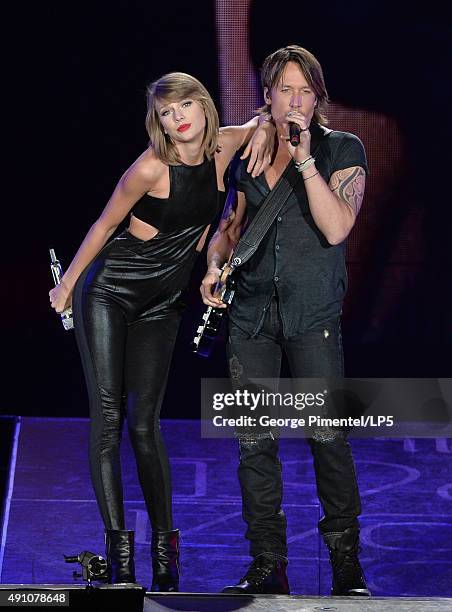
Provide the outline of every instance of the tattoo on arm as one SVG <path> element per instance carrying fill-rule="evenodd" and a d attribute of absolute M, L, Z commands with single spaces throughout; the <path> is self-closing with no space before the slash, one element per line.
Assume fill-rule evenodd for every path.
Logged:
<path fill-rule="evenodd" d="M 226 231 L 233 221 L 236 215 L 237 199 L 236 197 L 230 197 L 229 193 L 225 205 L 221 218 L 219 227 L 220 231 Z"/>
<path fill-rule="evenodd" d="M 360 209 L 364 194 L 366 176 L 363 167 L 357 166 L 335 172 L 331 177 L 329 184 L 330 189 L 342 200 L 346 202 L 351 208 L 356 216 Z"/>
<path fill-rule="evenodd" d="M 235 189 L 230 188 L 227 196 L 226 201 L 218 227 L 209 244 L 208 261 L 208 267 L 221 268 L 223 264 L 228 258 L 237 241 L 240 237 L 241 225 L 240 221 L 243 217 L 244 207 L 239 205 L 238 199 L 238 194 Z"/>

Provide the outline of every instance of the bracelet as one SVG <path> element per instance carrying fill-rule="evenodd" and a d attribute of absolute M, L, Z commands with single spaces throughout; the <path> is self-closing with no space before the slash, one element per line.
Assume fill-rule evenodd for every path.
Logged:
<path fill-rule="evenodd" d="M 318 170 L 317 172 L 310 176 L 303 179 L 305 181 L 309 179 L 314 177 L 315 176 L 319 174 Z"/>
<path fill-rule="evenodd" d="M 308 160 L 313 159 L 313 155 L 312 157 L 311 155 L 303 161 L 302 162 L 295 160 L 294 159 L 294 164 L 297 168 L 304 165 Z"/>
<path fill-rule="evenodd" d="M 307 158 L 304 162 L 295 162 L 296 167 L 298 172 L 300 172 L 300 173 L 304 171 L 315 163 L 315 158 L 311 156 L 312 157 Z"/>

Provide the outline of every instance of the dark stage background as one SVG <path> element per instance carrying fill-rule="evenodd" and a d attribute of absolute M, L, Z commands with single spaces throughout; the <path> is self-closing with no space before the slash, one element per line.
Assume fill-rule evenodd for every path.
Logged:
<path fill-rule="evenodd" d="M 12 217 L 4 231 L 6 252 L 2 260 L 2 329 L 4 392 L 1 409 L 5 414 L 88 416 L 87 398 L 73 333 L 64 332 L 57 316 L 49 308 L 47 292 L 52 287 L 47 249 L 53 246 L 66 267 L 88 229 L 100 213 L 121 174 L 148 145 L 144 127 L 146 83 L 170 70 L 192 73 L 207 86 L 227 122 L 257 103 L 249 73 L 246 81 L 230 78 L 247 64 L 246 46 L 256 67 L 268 52 L 293 41 L 314 51 L 323 66 L 332 105 L 331 128 L 356 123 L 355 133 L 364 138 L 372 165 L 368 195 L 349 243 L 350 286 L 344 311 L 344 334 L 347 376 L 371 377 L 451 377 L 452 316 L 450 252 L 451 204 L 448 158 L 450 137 L 450 32 L 443 12 L 431 2 L 420 10 L 414 3 L 359 1 L 310 3 L 250 3 L 249 38 L 242 26 L 248 3 L 240 1 L 154 2 L 116 0 L 89 4 L 48 4 L 28 9 L 16 17 L 20 27 L 10 54 L 15 73 L 11 75 L 10 98 L 15 102 L 10 126 L 17 134 L 11 155 L 17 178 L 11 179 L 14 195 L 4 203 Z M 204 258 L 198 263 L 187 298 L 188 307 L 180 331 L 163 412 L 163 417 L 197 418 L 200 377 L 226 375 L 222 345 L 210 361 L 201 361 L 190 353 L 189 344 L 202 309 L 197 288 L 203 273 Z M 222 95 L 232 101 L 222 106 Z"/>

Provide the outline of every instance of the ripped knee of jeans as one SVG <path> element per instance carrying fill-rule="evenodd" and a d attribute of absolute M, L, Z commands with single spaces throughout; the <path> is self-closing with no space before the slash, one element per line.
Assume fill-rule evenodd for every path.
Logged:
<path fill-rule="evenodd" d="M 236 381 L 240 383 L 242 375 L 244 370 L 237 356 L 234 354 L 229 360 L 229 370 L 231 379 Z"/>
<path fill-rule="evenodd" d="M 237 432 L 233 435 L 238 439 L 240 445 L 247 444 L 251 445 L 256 444 L 261 440 L 269 439 L 271 440 L 275 440 L 275 434 L 271 431 L 263 433 Z"/>
<path fill-rule="evenodd" d="M 329 427 L 325 426 L 326 427 L 316 427 L 313 431 L 312 435 L 312 439 L 316 442 L 322 443 L 326 443 L 333 442 L 337 440 L 346 438 L 346 433 L 341 429 Z"/>

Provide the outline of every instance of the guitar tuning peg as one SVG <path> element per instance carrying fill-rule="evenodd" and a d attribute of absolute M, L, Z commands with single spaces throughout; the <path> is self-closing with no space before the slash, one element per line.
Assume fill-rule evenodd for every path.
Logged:
<path fill-rule="evenodd" d="M 202 325 L 198 327 L 197 332 L 197 333 L 201 333 L 203 331 L 204 327 L 204 325 L 203 327 Z"/>

